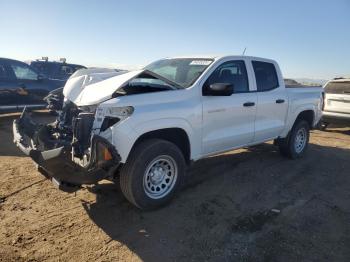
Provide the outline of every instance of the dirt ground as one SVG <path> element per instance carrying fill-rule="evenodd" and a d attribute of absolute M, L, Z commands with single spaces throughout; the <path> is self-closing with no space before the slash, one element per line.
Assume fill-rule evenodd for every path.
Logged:
<path fill-rule="evenodd" d="M 30 159 L 19 152 L 12 143 L 11 122 L 18 114 L 0 116 L 0 261 L 168 261 L 350 261 L 350 128 L 330 128 L 327 132 L 313 131 L 307 155 L 302 159 L 293 161 L 281 157 L 275 147 L 270 143 L 217 156 L 195 163 L 188 171 L 187 184 L 180 194 L 166 207 L 152 212 L 139 211 L 126 201 L 115 184 L 107 182 L 85 188 L 75 195 L 58 191 L 53 184 L 38 173 Z M 39 113 L 36 118 L 47 119 L 46 113 Z"/>

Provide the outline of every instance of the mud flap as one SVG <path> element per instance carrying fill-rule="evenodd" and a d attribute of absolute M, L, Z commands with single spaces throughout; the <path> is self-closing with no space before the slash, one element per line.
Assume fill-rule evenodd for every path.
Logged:
<path fill-rule="evenodd" d="M 69 144 L 59 145 L 54 143 L 46 137 L 49 131 L 48 125 L 37 124 L 33 121 L 28 113 L 24 110 L 21 116 L 18 120 L 14 120 L 13 125 L 13 130 L 14 142 L 20 149 L 23 153 L 31 157 L 45 176 L 50 179 L 62 190 L 70 192 L 74 191 L 79 188 L 82 184 L 93 184 L 105 178 L 108 174 L 108 170 L 112 167 L 119 165 L 121 159 L 115 147 L 102 137 L 95 134 L 91 140 L 91 154 L 89 163 L 84 167 L 72 161 L 72 149 Z M 109 153 L 107 160 L 103 158 L 103 154 L 107 149 Z"/>

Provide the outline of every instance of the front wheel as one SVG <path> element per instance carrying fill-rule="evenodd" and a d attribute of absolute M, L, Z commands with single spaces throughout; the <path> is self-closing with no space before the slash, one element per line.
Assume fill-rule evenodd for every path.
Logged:
<path fill-rule="evenodd" d="M 310 129 L 309 125 L 306 121 L 302 120 L 300 120 L 294 125 L 289 135 L 285 138 L 280 140 L 278 144 L 279 144 L 279 148 L 282 155 L 288 157 L 292 159 L 296 159 L 301 157 L 304 155 L 308 145 L 310 133 Z"/>
<path fill-rule="evenodd" d="M 184 178 L 186 164 L 182 153 L 176 145 L 168 141 L 157 139 L 150 139 L 138 144 L 132 152 L 120 173 L 120 187 L 125 197 L 136 206 L 144 210 L 154 209 L 163 205 L 169 202 L 181 186 Z"/>

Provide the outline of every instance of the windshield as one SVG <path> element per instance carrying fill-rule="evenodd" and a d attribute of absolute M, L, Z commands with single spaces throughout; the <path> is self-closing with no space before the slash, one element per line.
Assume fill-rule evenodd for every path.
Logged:
<path fill-rule="evenodd" d="M 175 59 L 166 59 L 157 61 L 145 67 L 145 69 L 161 76 L 171 81 L 184 88 L 186 88 L 192 85 L 213 61 L 212 59 L 204 59 L 182 58 Z"/>

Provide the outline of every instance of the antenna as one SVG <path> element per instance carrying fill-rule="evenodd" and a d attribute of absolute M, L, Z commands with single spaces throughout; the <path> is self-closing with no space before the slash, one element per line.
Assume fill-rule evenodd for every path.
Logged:
<path fill-rule="evenodd" d="M 242 55 L 244 56 L 247 48 L 245 47 L 243 52 Z"/>

